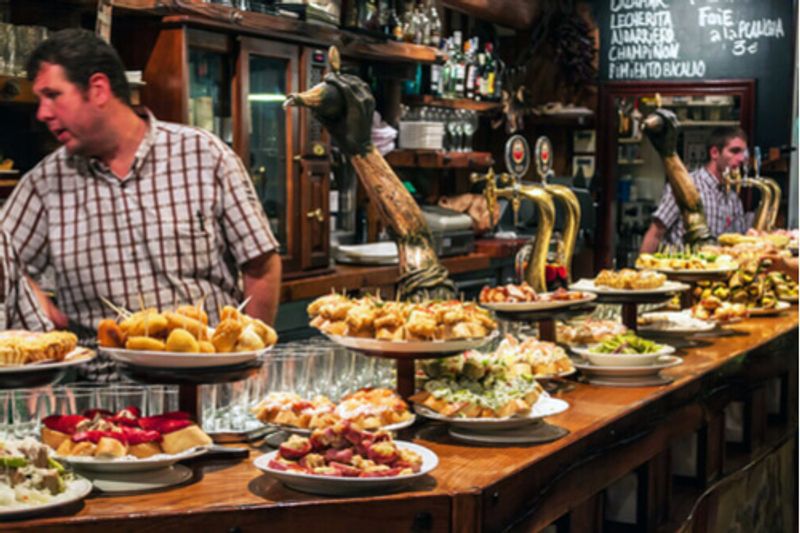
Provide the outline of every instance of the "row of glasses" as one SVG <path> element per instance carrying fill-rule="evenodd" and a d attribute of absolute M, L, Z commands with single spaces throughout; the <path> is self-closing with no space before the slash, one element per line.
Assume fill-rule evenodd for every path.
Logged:
<path fill-rule="evenodd" d="M 479 117 L 476 111 L 464 109 L 455 109 L 427 106 L 412 106 L 402 105 L 400 116 L 400 122 L 428 122 L 444 124 L 442 146 L 445 151 L 468 152 L 473 150 L 473 138 L 479 124 Z"/>
<path fill-rule="evenodd" d="M 0 22 L 0 75 L 18 76 L 22 77 L 26 76 L 26 62 L 33 51 L 41 42 L 47 38 L 48 32 L 47 28 L 40 26 L 18 25 Z"/>
<path fill-rule="evenodd" d="M 261 426 L 251 410 L 270 392 L 291 392 L 309 400 L 321 394 L 336 402 L 344 395 L 364 387 L 384 387 L 394 389 L 396 385 L 395 361 L 367 356 L 346 349 L 323 337 L 315 337 L 310 339 L 276 345 L 265 357 L 264 363 L 257 375 L 238 382 L 207 385 L 201 386 L 200 394 L 203 429 L 211 433 L 242 433 L 257 429 Z"/>
<path fill-rule="evenodd" d="M 0 390 L 0 438 L 34 436 L 39 434 L 42 419 L 52 415 L 62 415 L 81 414 L 90 409 L 101 409 L 114 413 L 126 408 L 135 407 L 139 410 L 142 416 L 153 416 L 178 409 L 178 386 L 121 384 L 103 385 L 82 384 L 67 386 L 53 386 L 25 389 Z"/>

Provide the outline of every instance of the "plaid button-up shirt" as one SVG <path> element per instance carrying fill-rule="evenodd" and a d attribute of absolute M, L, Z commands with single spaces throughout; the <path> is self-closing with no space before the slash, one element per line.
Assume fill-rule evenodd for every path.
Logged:
<path fill-rule="evenodd" d="M 733 189 L 726 193 L 725 188 L 704 166 L 692 171 L 691 175 L 701 197 L 706 219 L 710 232 L 716 237 L 723 233 L 743 233 L 748 229 L 743 206 L 741 200 Z M 667 244 L 681 244 L 686 231 L 671 187 L 667 182 L 660 204 L 652 216 L 662 222 L 667 229 L 665 237 L 663 241 Z"/>
<path fill-rule="evenodd" d="M 8 232 L 23 264 L 35 279 L 50 265 L 55 270 L 57 305 L 73 321 L 86 328 L 96 328 L 98 320 L 115 314 L 101 302 L 101 297 L 128 309 L 139 310 L 141 303 L 163 309 L 178 303 L 191 303 L 203 296 L 210 320 L 216 321 L 218 308 L 241 300 L 238 266 L 278 247 L 249 176 L 239 158 L 219 139 L 201 129 L 158 121 L 148 112 L 148 130 L 136 154 L 132 168 L 122 180 L 98 160 L 69 154 L 63 146 L 45 158 L 19 182 L 0 215 L 3 229 Z"/>

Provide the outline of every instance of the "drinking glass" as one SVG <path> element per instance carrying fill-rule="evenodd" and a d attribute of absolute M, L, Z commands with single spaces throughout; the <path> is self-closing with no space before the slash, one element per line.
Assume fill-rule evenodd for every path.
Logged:
<path fill-rule="evenodd" d="M 463 126 L 461 119 L 457 111 L 454 111 L 447 124 L 447 129 L 449 136 L 449 151 L 461 151 Z"/>
<path fill-rule="evenodd" d="M 101 404 L 110 406 L 110 411 L 116 413 L 124 409 L 131 407 L 135 407 L 143 414 L 148 412 L 147 401 L 147 387 L 138 385 L 119 385 L 115 384 L 100 390 Z M 107 400 L 103 399 L 107 397 Z"/>
<path fill-rule="evenodd" d="M 178 387 L 173 385 L 151 385 L 146 387 L 146 412 L 144 411 L 145 416 L 152 416 L 174 411 L 178 410 Z"/>
<path fill-rule="evenodd" d="M 13 428 L 12 421 L 12 402 L 13 392 L 6 390 L 2 390 L 0 393 L 0 438 L 4 439 L 10 437 Z"/>
<path fill-rule="evenodd" d="M 12 429 L 13 435 L 17 438 L 23 438 L 29 436 L 37 436 L 39 431 L 41 419 L 49 414 L 48 409 L 48 398 L 46 390 L 38 389 L 16 389 L 11 392 L 12 406 L 11 404 L 12 418 Z"/>
<path fill-rule="evenodd" d="M 462 124 L 464 137 L 462 151 L 472 151 L 472 138 L 478 126 L 478 117 L 477 112 L 468 110 L 462 110 L 462 116 L 463 120 Z"/>
<path fill-rule="evenodd" d="M 110 403 L 110 398 L 104 396 L 102 402 L 100 396 L 101 386 L 81 385 L 65 386 L 54 388 L 52 394 L 54 401 L 53 408 L 51 414 L 69 415 L 72 414 L 81 414 L 87 410 L 99 408 L 109 411 L 113 411 L 113 404 Z"/>

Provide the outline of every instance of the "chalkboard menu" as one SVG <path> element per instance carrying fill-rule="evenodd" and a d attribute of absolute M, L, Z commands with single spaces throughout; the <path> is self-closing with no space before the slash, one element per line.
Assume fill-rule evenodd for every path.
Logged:
<path fill-rule="evenodd" d="M 601 79 L 611 81 L 642 80 L 685 80 L 755 78 L 757 82 L 757 139 L 766 146 L 787 143 L 791 100 L 794 45 L 794 0 L 595 0 L 594 7 L 601 34 L 600 67 Z M 785 125 L 787 130 L 775 132 L 775 125 Z"/>

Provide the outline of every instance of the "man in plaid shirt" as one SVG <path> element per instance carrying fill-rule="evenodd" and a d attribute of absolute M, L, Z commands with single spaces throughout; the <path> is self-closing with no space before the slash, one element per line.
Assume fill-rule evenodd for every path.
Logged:
<path fill-rule="evenodd" d="M 727 191 L 722 179 L 725 170 L 741 166 L 747 158 L 747 141 L 745 132 L 740 127 L 719 127 L 712 130 L 707 141 L 707 161 L 705 165 L 693 171 L 691 175 L 701 197 L 708 227 L 712 234 L 716 237 L 723 233 L 743 233 L 748 229 L 743 204 L 734 190 Z M 653 215 L 653 220 L 644 237 L 640 253 L 650 253 L 656 251 L 660 243 L 681 244 L 685 233 L 684 226 L 671 186 L 667 183 L 660 203 Z"/>
<path fill-rule="evenodd" d="M 244 165 L 228 146 L 211 134 L 197 128 L 159 121 L 148 112 L 139 113 L 130 106 L 130 92 L 122 63 L 112 47 L 87 30 L 70 29 L 56 32 L 33 52 L 27 66 L 39 102 L 37 115 L 62 145 L 24 176 L 4 207 L 0 220 L 23 264 L 34 278 L 51 266 L 55 272 L 56 305 L 33 284 L 39 303 L 54 327 L 93 330 L 100 319 L 113 315 L 101 299 L 137 311 L 142 305 L 162 309 L 203 299 L 211 321 L 216 322 L 219 308 L 249 299 L 245 312 L 272 324 L 278 306 L 281 266 L 277 243 Z"/>

